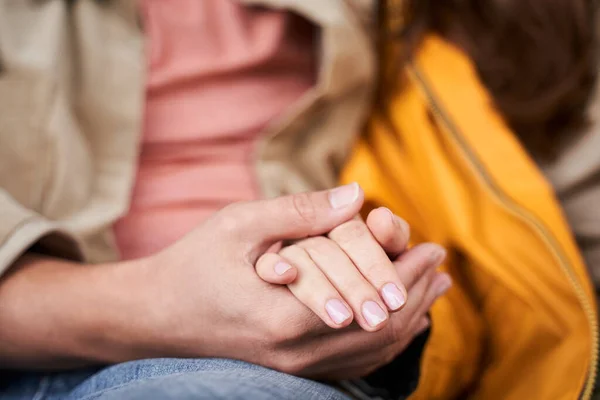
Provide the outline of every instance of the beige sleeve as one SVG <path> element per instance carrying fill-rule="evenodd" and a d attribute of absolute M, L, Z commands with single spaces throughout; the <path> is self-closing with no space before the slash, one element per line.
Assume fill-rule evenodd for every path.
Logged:
<path fill-rule="evenodd" d="M 13 199 L 5 190 L 0 189 L 0 275 L 4 274 L 15 261 L 32 246 L 37 245 L 41 250 L 49 249 L 49 254 L 72 259 L 81 259 L 81 247 L 75 236 L 60 228 L 57 223 L 47 219 L 35 212 L 24 207 Z"/>

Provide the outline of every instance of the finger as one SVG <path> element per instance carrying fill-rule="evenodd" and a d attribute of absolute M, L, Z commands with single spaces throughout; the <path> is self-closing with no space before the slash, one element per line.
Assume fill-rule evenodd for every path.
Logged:
<path fill-rule="evenodd" d="M 426 293 L 436 273 L 435 269 L 431 268 L 426 270 L 412 286 L 408 293 L 408 300 L 405 306 L 399 311 L 390 315 L 390 324 L 383 329 L 391 333 L 388 334 L 392 337 L 397 337 L 396 333 L 406 329 L 412 321 L 416 320 L 415 315 L 417 315 L 419 305 L 423 302 Z M 348 329 L 352 330 L 353 329 L 359 330 L 359 327 L 350 326 Z M 397 332 L 392 334 L 391 331 Z M 423 315 L 424 313 L 419 314 Z"/>
<path fill-rule="evenodd" d="M 266 200 L 233 204 L 223 209 L 214 216 L 217 220 L 214 225 L 232 240 L 248 245 L 255 251 L 252 255 L 256 258 L 275 242 L 282 240 L 297 239 L 324 234 L 340 224 L 352 218 L 359 213 L 364 200 L 364 193 L 358 184 L 354 183 L 327 191 L 303 193 Z M 257 260 L 253 258 L 252 263 Z"/>
<path fill-rule="evenodd" d="M 383 329 L 375 332 L 367 332 L 363 330 L 352 330 L 348 328 L 326 334 L 320 336 L 316 344 L 320 350 L 320 356 L 327 361 L 326 366 L 328 370 L 338 368 L 348 367 L 353 368 L 379 362 L 385 363 L 398 354 L 403 349 L 399 348 L 395 351 L 389 351 L 390 347 L 393 349 L 398 347 L 398 342 L 402 341 L 405 347 L 412 336 L 406 340 L 393 339 L 391 335 L 385 331 L 389 328 L 387 326 Z M 393 319 L 398 313 L 391 316 Z M 407 331 L 406 336 L 411 335 Z"/>
<path fill-rule="evenodd" d="M 271 245 L 265 252 L 268 253 L 278 253 L 281 249 L 283 247 L 283 243 L 282 241 L 278 241 Z"/>
<path fill-rule="evenodd" d="M 398 313 L 398 319 L 395 314 L 393 322 L 392 320 L 393 329 L 403 330 L 415 323 L 420 317 L 426 315 L 431 305 L 431 301 L 429 301 L 432 291 L 432 284 L 439 273 L 432 269 L 421 276 L 417 282 L 412 287 L 409 292 L 410 297 L 401 313 Z M 427 300 L 429 304 L 423 305 Z"/>
<path fill-rule="evenodd" d="M 431 323 L 429 317 L 425 316 L 419 319 L 414 328 L 413 333 L 414 337 L 416 337 L 424 333 L 429 328 Z"/>
<path fill-rule="evenodd" d="M 378 353 L 384 348 L 391 346 L 396 349 L 389 354 L 395 355 L 402 351 L 414 336 L 418 320 L 426 316 L 425 308 L 429 309 L 432 300 L 423 300 L 432 293 L 442 291 L 439 286 L 431 284 L 437 281 L 435 268 L 442 260 L 445 252 L 440 246 L 429 244 L 417 246 L 398 259 L 399 271 L 403 273 L 410 285 L 408 300 L 406 306 L 398 312 L 391 315 L 389 323 L 382 329 L 376 332 L 372 333 L 351 326 L 343 330 L 329 333 L 325 332 L 319 336 L 319 347 L 322 351 L 322 357 L 328 357 L 330 361 L 351 364 L 353 359 L 362 359 L 365 355 Z M 423 302 L 427 303 L 425 307 L 419 307 Z M 434 256 L 436 252 L 442 255 Z"/>
<path fill-rule="evenodd" d="M 396 330 L 392 335 L 399 338 L 404 338 L 410 340 L 415 336 L 420 334 L 420 328 L 423 318 L 428 318 L 427 315 L 435 301 L 447 291 L 451 284 L 450 278 L 447 274 L 442 272 L 430 271 L 420 279 L 409 293 L 410 298 L 406 306 L 402 311 L 402 320 L 396 320 L 393 316 L 390 324 L 391 328 Z"/>
<path fill-rule="evenodd" d="M 406 290 L 392 263 L 382 248 L 373 236 L 364 222 L 359 220 L 350 220 L 333 229 L 328 235 L 347 255 L 367 281 L 380 293 L 390 311 L 398 310 L 405 304 L 407 295 Z"/>
<path fill-rule="evenodd" d="M 410 327 L 407 331 L 408 332 L 406 336 L 405 340 L 394 343 L 387 348 L 387 353 L 388 352 L 397 356 L 404 351 L 413 340 L 425 332 L 429 329 L 431 325 L 431 321 L 429 317 L 425 315 L 418 318 Z"/>
<path fill-rule="evenodd" d="M 347 352 L 340 357 L 333 357 L 328 359 L 327 362 L 326 367 L 333 370 L 360 369 L 368 368 L 371 366 L 382 366 L 390 363 L 403 350 L 398 348 L 397 342 L 387 346 L 379 344 L 374 346 L 369 350 L 363 349 L 359 352 Z M 369 336 L 373 336 L 367 332 L 367 336 L 360 339 L 364 342 L 370 340 Z"/>
<path fill-rule="evenodd" d="M 418 245 L 406 251 L 394 261 L 394 265 L 401 280 L 409 292 L 411 287 L 425 274 L 429 271 L 436 269 L 444 260 L 446 256 L 446 252 L 441 246 L 430 243 Z"/>
<path fill-rule="evenodd" d="M 428 309 L 433 302 L 431 298 L 435 298 L 435 294 L 443 293 L 445 278 L 437 278 L 446 274 L 438 273 L 433 270 L 426 270 L 419 278 L 409 292 L 409 299 L 405 308 L 390 316 L 390 322 L 398 321 L 395 323 L 390 323 L 383 329 L 373 333 L 368 333 L 361 330 L 346 329 L 329 335 L 322 335 L 319 347 L 329 356 L 327 365 L 329 369 L 320 372 L 325 374 L 334 371 L 342 377 L 347 374 L 349 370 L 364 370 L 366 364 L 372 363 L 374 356 L 381 358 L 377 365 L 383 365 L 403 351 L 410 342 L 429 327 L 430 322 L 424 309 Z M 420 307 L 422 302 L 426 303 L 427 307 Z"/>
<path fill-rule="evenodd" d="M 318 347 L 320 350 L 319 354 L 322 358 L 322 362 L 317 363 L 305 372 L 315 378 L 329 378 L 346 379 L 355 375 L 348 375 L 348 370 L 355 370 L 364 371 L 373 365 L 382 363 L 381 356 L 382 350 L 389 346 L 383 346 L 378 338 L 374 337 L 380 332 L 373 333 L 360 330 L 349 333 L 345 330 L 340 330 L 324 336 L 319 339 Z"/>
<path fill-rule="evenodd" d="M 329 239 L 322 237 L 316 237 L 299 242 L 298 246 L 306 250 L 310 257 L 331 283 L 343 297 L 353 310 L 357 323 L 364 329 L 368 331 L 375 331 L 384 326 L 388 319 L 388 313 L 376 290 L 364 277 L 342 249 Z"/>
<path fill-rule="evenodd" d="M 429 261 L 427 256 L 432 250 L 436 251 L 437 245 L 424 244 L 416 247 L 410 251 L 415 250 L 412 254 L 408 254 L 399 262 L 400 266 L 399 273 L 405 273 L 411 285 L 408 294 L 408 300 L 405 306 L 401 311 L 390 316 L 390 326 L 386 326 L 384 330 L 402 330 L 411 324 L 414 324 L 421 316 L 426 315 L 437 298 L 443 296 L 451 285 L 451 279 L 446 273 L 436 272 L 436 268 L 440 262 L 433 262 Z"/>
<path fill-rule="evenodd" d="M 285 260 L 277 254 L 273 253 L 267 253 L 260 257 L 256 264 L 256 271 L 258 275 L 263 281 L 274 284 L 286 285 L 294 281 L 297 276 L 297 268 Z"/>
<path fill-rule="evenodd" d="M 436 272 L 426 289 L 422 301 L 417 304 L 417 310 L 414 317 L 417 321 L 421 315 L 425 315 L 429 312 L 435 301 L 441 297 L 451 288 L 452 284 L 451 277 L 447 273 L 441 272 Z"/>
<path fill-rule="evenodd" d="M 288 263 L 294 265 L 298 271 L 298 276 L 296 280 L 288 286 L 291 291 L 297 299 L 309 308 L 317 315 L 328 325 L 333 328 L 341 328 L 349 325 L 353 319 L 353 315 L 351 308 L 311 258 L 305 250 L 295 245 L 283 249 L 280 254 Z"/>
<path fill-rule="evenodd" d="M 386 253 L 390 259 L 394 259 L 406 249 L 410 236 L 410 228 L 407 222 L 395 215 L 388 209 L 384 207 L 380 207 L 370 212 L 365 223 L 373 236 Z"/>
<path fill-rule="evenodd" d="M 420 306 L 423 302 L 426 294 L 435 276 L 436 271 L 432 269 L 424 273 L 412 287 L 409 291 L 409 295 L 408 300 L 404 308 L 398 312 L 391 315 L 389 323 L 382 332 L 386 337 L 388 344 L 395 343 L 399 345 L 405 344 L 412 339 L 411 330 L 418 319 L 426 314 L 427 310 L 424 311 Z"/>

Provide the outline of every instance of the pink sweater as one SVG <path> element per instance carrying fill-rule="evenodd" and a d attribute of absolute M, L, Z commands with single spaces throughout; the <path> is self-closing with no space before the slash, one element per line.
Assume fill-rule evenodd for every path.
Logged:
<path fill-rule="evenodd" d="M 141 0 L 142 12 L 147 39 L 148 69 L 146 109 L 138 172 L 128 215 L 116 223 L 115 232 L 123 259 L 139 258 L 153 253 L 172 243 L 203 221 L 207 216 L 231 202 L 255 199 L 259 196 L 254 180 L 253 155 L 257 137 L 264 127 L 300 97 L 315 81 L 314 28 L 299 17 L 283 12 L 247 7 L 230 0 Z"/>

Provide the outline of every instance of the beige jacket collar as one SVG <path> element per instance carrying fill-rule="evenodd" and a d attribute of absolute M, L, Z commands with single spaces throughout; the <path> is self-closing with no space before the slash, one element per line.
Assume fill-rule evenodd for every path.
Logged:
<path fill-rule="evenodd" d="M 135 0 L 25 0 L 0 1 L 0 54 L 3 70 L 0 74 L 0 254 L 0 273 L 6 269 L 20 253 L 35 243 L 45 251 L 62 256 L 81 254 L 89 262 L 99 262 L 118 258 L 112 232 L 112 224 L 127 211 L 136 168 L 144 94 L 144 38 Z M 266 128 L 256 156 L 256 172 L 265 197 L 333 185 L 369 110 L 375 67 L 371 33 L 374 2 L 370 0 L 239 0 L 251 4 L 288 9 L 300 14 L 321 28 L 318 84 L 285 113 Z"/>

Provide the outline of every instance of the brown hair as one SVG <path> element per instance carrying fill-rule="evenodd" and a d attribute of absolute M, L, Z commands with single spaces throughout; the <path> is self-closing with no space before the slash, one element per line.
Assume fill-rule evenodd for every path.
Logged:
<path fill-rule="evenodd" d="M 402 29 L 396 32 L 386 29 L 385 35 L 391 34 L 402 41 L 402 62 L 407 61 L 426 33 L 437 33 L 464 50 L 476 65 L 480 78 L 491 94 L 497 108 L 528 149 L 540 156 L 553 156 L 561 145 L 578 133 L 586 122 L 585 110 L 594 86 L 597 68 L 594 16 L 597 8 L 592 0 L 407 0 L 401 1 L 387 0 L 383 13 L 388 17 L 401 15 L 404 21 Z"/>

